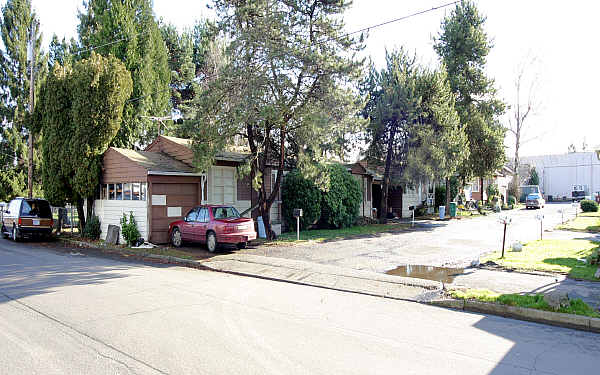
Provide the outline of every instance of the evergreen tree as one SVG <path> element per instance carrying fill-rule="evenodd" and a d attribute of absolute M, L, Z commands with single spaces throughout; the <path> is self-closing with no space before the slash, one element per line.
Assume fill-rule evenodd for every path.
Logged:
<path fill-rule="evenodd" d="M 157 125 L 144 116 L 163 116 L 169 113 L 169 91 L 170 75 L 167 50 L 157 23 L 153 14 L 151 0 L 132 0 L 128 1 L 108 0 L 89 0 L 84 3 L 84 10 L 78 14 L 80 23 L 78 29 L 80 48 L 79 58 L 90 56 L 90 48 L 95 48 L 95 52 L 107 56 L 111 54 L 123 62 L 133 78 L 133 92 L 125 105 L 121 127 L 113 141 L 114 145 L 125 147 L 139 146 L 151 142 L 157 135 Z"/>
<path fill-rule="evenodd" d="M 18 195 L 26 195 L 27 187 L 28 145 L 28 137 L 31 132 L 34 136 L 34 146 L 38 141 L 37 127 L 29 113 L 30 99 L 31 69 L 34 69 L 34 99 L 37 95 L 46 75 L 46 57 L 42 49 L 42 36 L 39 30 L 39 20 L 33 11 L 30 0 L 8 0 L 2 9 L 2 17 L 0 21 L 0 30 L 2 37 L 3 49 L 0 53 L 0 115 L 2 119 L 2 127 L 0 137 L 0 166 L 2 174 L 0 181 L 0 199 L 10 199 Z M 34 172 L 34 186 L 35 196 L 40 194 L 39 175 L 36 170 L 40 167 L 38 153 L 34 152 L 33 158 Z M 31 62 L 31 56 L 35 57 L 35 66 Z M 33 55 L 31 53 L 31 45 L 33 45 Z"/>
<path fill-rule="evenodd" d="M 319 2 L 263 0 L 244 2 L 232 0 L 216 0 L 214 5 L 218 18 L 218 26 L 228 42 L 226 63 L 213 75 L 214 79 L 198 100 L 199 109 L 194 134 L 194 146 L 198 169 L 203 170 L 210 166 L 216 152 L 237 137 L 247 145 L 252 155 L 248 166 L 254 187 L 258 192 L 258 207 L 270 237 L 270 209 L 277 196 L 285 167 L 294 162 L 300 153 L 307 152 L 316 156 L 323 155 L 319 148 L 324 143 L 321 137 L 336 134 L 335 128 L 349 125 L 345 122 L 327 121 L 311 115 L 324 108 L 324 103 L 335 104 L 337 108 L 326 108 L 331 112 L 348 110 L 351 106 L 339 106 L 340 100 L 345 103 L 351 97 L 343 86 L 359 78 L 361 63 L 353 60 L 351 52 L 361 47 L 357 39 L 344 34 L 343 23 L 339 20 L 349 5 L 345 2 Z M 274 186 L 268 191 L 263 178 L 271 178 L 265 173 L 272 167 L 278 171 Z M 357 106 L 350 114 L 356 115 Z"/>
<path fill-rule="evenodd" d="M 470 153 L 469 157 L 461 168 L 461 174 L 465 177 L 478 176 L 483 186 L 483 178 L 489 176 L 503 165 L 505 161 L 504 139 L 505 130 L 499 121 L 499 116 L 503 114 L 505 109 L 504 104 L 497 98 L 493 80 L 485 76 L 485 66 L 492 44 L 484 29 L 485 19 L 478 11 L 475 5 L 470 1 L 464 0 L 442 21 L 442 29 L 435 42 L 435 49 L 445 66 L 447 70 L 451 88 L 456 95 L 456 108 L 463 126 L 468 137 Z"/>
<path fill-rule="evenodd" d="M 83 210 L 83 201 L 87 199 L 87 217 L 91 216 L 93 199 L 100 182 L 102 156 L 117 134 L 121 124 L 124 106 L 132 91 L 131 75 L 120 61 L 112 56 L 107 58 L 92 52 L 90 58 L 76 62 L 73 67 L 56 65 L 45 86 L 38 111 L 44 133 L 42 148 L 44 162 L 43 167 L 43 181 L 46 197 L 53 205 L 63 205 L 66 201 L 77 205 L 81 228 L 85 226 L 85 216 Z"/>

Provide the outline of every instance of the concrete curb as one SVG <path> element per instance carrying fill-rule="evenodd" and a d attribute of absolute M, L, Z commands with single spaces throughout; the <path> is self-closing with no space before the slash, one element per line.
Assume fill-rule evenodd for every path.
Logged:
<path fill-rule="evenodd" d="M 575 329 L 585 331 L 600 333 L 600 318 L 595 318 L 579 315 L 561 313 L 535 309 L 491 303 L 473 300 L 445 299 L 429 301 L 428 304 L 441 307 L 473 312 L 491 314 L 509 318 Z"/>

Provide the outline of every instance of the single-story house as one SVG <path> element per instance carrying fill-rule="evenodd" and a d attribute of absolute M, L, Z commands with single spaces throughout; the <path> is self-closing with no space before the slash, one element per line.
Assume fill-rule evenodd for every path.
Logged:
<path fill-rule="evenodd" d="M 193 207 L 200 204 L 232 204 L 241 212 L 251 208 L 258 199 L 252 190 L 249 177 L 238 178 L 237 168 L 250 155 L 239 152 L 221 152 L 216 155 L 214 166 L 204 173 L 196 172 L 193 165 L 194 155 L 191 146 L 191 140 L 165 136 L 160 136 L 143 151 L 131 150 L 111 147 L 104 153 L 101 181 L 98 196 L 94 203 L 94 211 L 101 221 L 102 237 L 106 236 L 108 224 L 119 225 L 123 214 L 133 213 L 142 237 L 154 243 L 168 243 L 168 226 L 170 222 L 180 219 Z M 281 233 L 281 203 L 280 198 L 274 204 L 272 209 L 273 231 Z M 271 179 L 266 180 L 267 190 L 276 178 L 277 171 L 272 171 Z"/>
<path fill-rule="evenodd" d="M 480 179 L 476 178 L 465 185 L 464 190 L 465 196 L 467 200 L 471 200 L 478 201 L 487 199 L 487 189 L 491 184 L 495 184 L 498 186 L 499 194 L 504 197 L 506 204 L 508 199 L 508 191 L 509 185 L 513 178 L 513 171 L 508 166 L 504 166 L 489 178 L 484 178 L 483 181 L 484 184 L 483 189 L 483 195 L 482 195 L 480 183 Z"/>

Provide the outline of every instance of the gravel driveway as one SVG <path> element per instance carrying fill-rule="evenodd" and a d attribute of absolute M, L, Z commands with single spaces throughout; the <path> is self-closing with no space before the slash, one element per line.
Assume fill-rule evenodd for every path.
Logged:
<path fill-rule="evenodd" d="M 590 235 L 561 231 L 551 231 L 561 220 L 560 208 L 566 210 L 565 219 L 574 217 L 574 209 L 570 203 L 553 203 L 540 210 L 529 210 L 521 209 L 480 217 L 440 222 L 436 221 L 420 222 L 413 232 L 374 235 L 363 238 L 333 241 L 322 243 L 310 243 L 293 246 L 265 246 L 245 250 L 244 253 L 310 261 L 314 262 L 377 272 L 385 272 L 404 264 L 442 266 L 468 266 L 477 261 L 481 255 L 501 248 L 503 226 L 499 222 L 500 215 L 512 216 L 512 225 L 508 226 L 506 246 L 517 240 L 524 242 L 540 238 L 540 223 L 535 216 L 544 213 L 544 238 L 582 238 Z"/>

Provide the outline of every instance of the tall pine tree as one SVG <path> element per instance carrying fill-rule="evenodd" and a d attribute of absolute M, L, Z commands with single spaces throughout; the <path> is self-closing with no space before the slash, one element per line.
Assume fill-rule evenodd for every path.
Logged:
<path fill-rule="evenodd" d="M 480 14 L 473 2 L 464 0 L 442 21 L 442 29 L 435 42 L 435 49 L 447 70 L 451 88 L 456 95 L 456 108 L 468 137 L 470 154 L 460 171 L 464 178 L 479 177 L 482 186 L 484 177 L 488 177 L 505 163 L 505 151 L 504 144 L 505 128 L 499 123 L 499 117 L 504 113 L 505 105 L 497 96 L 494 81 L 486 76 L 485 67 L 492 44 L 484 29 L 485 17 Z"/>
<path fill-rule="evenodd" d="M 47 73 L 46 58 L 42 49 L 42 36 L 39 30 L 39 20 L 32 8 L 30 0 L 8 0 L 2 9 L 2 17 L 0 21 L 0 29 L 4 48 L 0 53 L 0 113 L 2 124 L 0 143 L 0 199 L 6 200 L 18 195 L 25 195 L 27 187 L 28 146 L 27 142 L 30 131 L 34 136 L 34 144 L 37 143 L 38 136 L 37 131 L 39 127 L 33 122 L 33 118 L 29 115 L 30 95 L 31 69 L 34 69 L 34 99 L 37 95 Z M 34 151 L 34 190 L 37 196 L 40 192 L 39 175 L 37 171 L 40 165 L 38 153 Z M 31 39 L 33 43 L 33 54 L 35 65 L 31 64 Z"/>
<path fill-rule="evenodd" d="M 125 105 L 121 127 L 112 143 L 117 146 L 128 147 L 147 144 L 158 135 L 157 125 L 145 116 L 163 116 L 168 114 L 170 107 L 169 102 L 170 94 L 169 84 L 171 79 L 168 61 L 168 53 L 153 13 L 151 0 L 132 0 L 128 1 L 112 0 L 89 0 L 84 3 L 84 10 L 78 14 L 80 23 L 78 29 L 80 48 L 80 57 L 89 57 L 91 49 L 104 56 L 113 55 L 124 63 L 133 80 L 133 92 Z"/>

